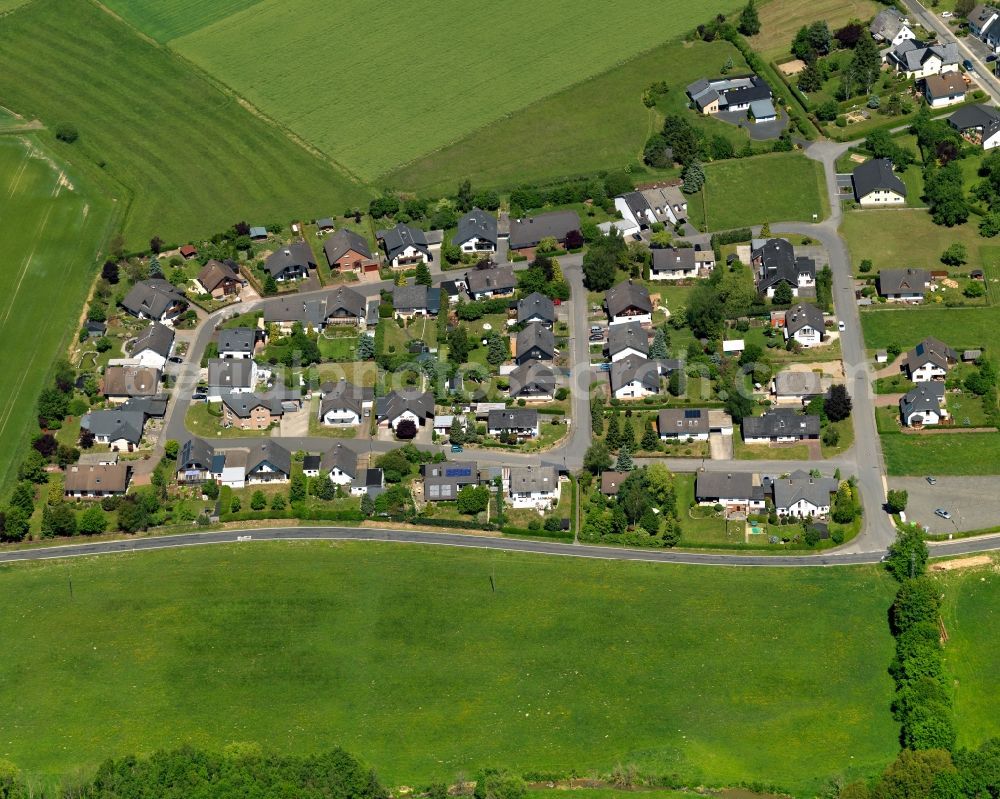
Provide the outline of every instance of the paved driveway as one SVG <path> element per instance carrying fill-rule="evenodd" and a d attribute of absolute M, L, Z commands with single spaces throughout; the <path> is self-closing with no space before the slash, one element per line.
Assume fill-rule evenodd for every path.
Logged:
<path fill-rule="evenodd" d="M 272 435 L 279 435 L 282 437 L 300 437 L 307 436 L 309 431 L 309 419 L 311 411 L 311 405 L 307 401 L 300 410 L 293 412 L 286 412 L 282 417 L 278 431 L 273 431 Z"/>
<path fill-rule="evenodd" d="M 960 477 L 935 476 L 937 481 L 933 486 L 926 481 L 925 476 L 913 477 L 889 478 L 889 486 L 893 489 L 904 489 L 908 491 L 907 519 L 926 526 L 934 533 L 939 534 L 988 528 L 1000 524 L 1000 476 Z M 942 519 L 934 514 L 935 508 L 942 508 L 952 513 L 952 520 Z"/>

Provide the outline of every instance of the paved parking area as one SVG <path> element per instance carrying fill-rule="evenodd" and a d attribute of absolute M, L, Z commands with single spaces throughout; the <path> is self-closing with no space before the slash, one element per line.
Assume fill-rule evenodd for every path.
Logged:
<path fill-rule="evenodd" d="M 924 477 L 889 478 L 890 489 L 904 489 L 908 491 L 907 519 L 926 526 L 935 534 L 983 529 L 1000 524 L 1000 476 L 958 477 L 935 476 L 937 485 L 930 485 Z M 935 508 L 943 508 L 953 515 L 949 521 L 934 515 Z"/>
<path fill-rule="evenodd" d="M 283 415 L 277 430 L 272 431 L 272 435 L 279 435 L 283 437 L 304 437 L 308 435 L 309 429 L 309 421 L 311 410 L 311 405 L 307 401 L 300 410 L 293 412 L 287 412 Z"/>

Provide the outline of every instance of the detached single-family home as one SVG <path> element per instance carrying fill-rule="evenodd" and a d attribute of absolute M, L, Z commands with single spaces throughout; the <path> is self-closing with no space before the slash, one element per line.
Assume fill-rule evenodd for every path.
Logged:
<path fill-rule="evenodd" d="M 394 227 L 376 231 L 376 237 L 385 250 L 387 261 L 393 269 L 404 268 L 421 263 L 429 263 L 432 258 L 430 249 L 424 231 L 398 222 Z"/>
<path fill-rule="evenodd" d="M 556 468 L 552 466 L 540 465 L 538 466 L 511 466 L 509 473 L 509 497 L 512 506 L 516 508 L 535 508 L 541 510 L 556 506 L 560 496 L 560 481 Z"/>
<path fill-rule="evenodd" d="M 404 391 L 396 390 L 385 396 L 377 398 L 375 405 L 376 416 L 378 425 L 383 428 L 395 430 L 399 422 L 405 419 L 412 421 L 419 427 L 424 425 L 428 419 L 432 419 L 434 415 L 434 396 L 430 392 Z"/>
<path fill-rule="evenodd" d="M 352 496 L 362 496 L 367 495 L 375 499 L 384 489 L 385 483 L 383 471 L 379 468 L 369 468 L 360 470 L 357 478 L 352 482 L 350 492 Z"/>
<path fill-rule="evenodd" d="M 686 87 L 686 92 L 694 107 L 702 113 L 708 115 L 722 112 L 749 111 L 754 103 L 766 103 L 771 105 L 770 119 L 774 118 L 771 89 L 765 80 L 754 74 L 747 75 L 698 80 Z M 755 116 L 756 121 L 765 121 Z M 758 112 L 764 106 L 758 105 Z"/>
<path fill-rule="evenodd" d="M 920 383 L 900 399 L 900 411 L 902 423 L 907 426 L 914 427 L 921 427 L 927 425 L 936 425 L 949 418 L 949 414 L 945 407 L 944 398 L 945 387 L 943 382 L 935 382 Z"/>
<path fill-rule="evenodd" d="M 158 322 L 154 322 L 141 333 L 132 345 L 131 358 L 142 366 L 162 371 L 172 350 L 175 336 L 173 328 L 169 327 Z"/>
<path fill-rule="evenodd" d="M 787 370 L 777 373 L 773 380 L 773 392 L 777 403 L 796 403 L 805 404 L 815 397 L 822 396 L 825 392 L 820 374 L 812 371 L 800 371 Z"/>
<path fill-rule="evenodd" d="M 212 460 L 214 455 L 212 448 L 208 443 L 201 439 L 195 438 L 188 438 L 180 447 L 178 451 L 176 477 L 178 483 L 183 485 L 203 482 L 211 477 Z"/>
<path fill-rule="evenodd" d="M 950 71 L 941 74 L 928 76 L 925 80 L 924 89 L 925 98 L 929 106 L 933 108 L 940 108 L 964 102 L 967 88 L 965 81 L 960 73 L 956 71 Z"/>
<path fill-rule="evenodd" d="M 463 253 L 491 253 L 497 250 L 498 232 L 497 218 L 492 214 L 478 208 L 474 208 L 459 219 L 456 234 L 452 239 L 452 244 L 459 247 Z"/>
<path fill-rule="evenodd" d="M 374 402 L 374 389 L 370 387 L 357 386 L 342 379 L 337 383 L 323 385 L 319 413 L 319 419 L 322 424 L 339 426 L 360 424 L 363 418 L 369 415 Z"/>
<path fill-rule="evenodd" d="M 904 269 L 884 269 L 880 270 L 877 280 L 879 294 L 891 302 L 922 302 L 930 286 L 931 278 L 929 271 L 922 269 L 906 268 Z"/>
<path fill-rule="evenodd" d="M 554 211 L 534 216 L 523 217 L 510 221 L 509 248 L 517 253 L 534 249 L 543 239 L 552 238 L 564 245 L 569 233 L 580 230 L 581 225 L 579 215 L 574 211 Z"/>
<path fill-rule="evenodd" d="M 813 259 L 802 256 L 796 257 L 791 243 L 784 239 L 772 238 L 753 248 L 751 252 L 751 263 L 753 267 L 758 293 L 765 295 L 769 298 L 773 298 L 777 284 L 784 282 L 791 287 L 793 296 L 798 296 L 800 289 L 814 287 L 816 278 L 816 265 Z"/>
<path fill-rule="evenodd" d="M 398 286 L 393 287 L 393 306 L 395 317 L 403 319 L 408 319 L 417 316 L 436 316 L 440 308 L 440 288 L 419 284 Z"/>
<path fill-rule="evenodd" d="M 908 78 L 918 80 L 939 73 L 957 70 L 961 60 L 957 44 L 953 42 L 927 45 L 915 39 L 907 39 L 892 47 L 886 55 L 886 62 L 899 73 L 905 74 Z"/>
<path fill-rule="evenodd" d="M 766 412 L 760 417 L 744 417 L 742 424 L 742 434 L 744 442 L 748 444 L 771 443 L 784 443 L 818 438 L 820 431 L 820 416 L 800 414 L 791 409 L 778 408 Z"/>
<path fill-rule="evenodd" d="M 423 468 L 423 492 L 425 501 L 431 502 L 444 501 L 454 501 L 461 489 L 467 486 L 478 486 L 478 468 L 474 462 L 443 462 L 426 464 Z"/>
<path fill-rule="evenodd" d="M 905 203 L 907 191 L 904 183 L 893 171 L 892 161 L 887 158 L 876 158 L 865 162 L 857 166 L 852 172 L 852 182 L 856 201 L 863 206 L 899 205 Z"/>
<path fill-rule="evenodd" d="M 709 410 L 705 409 L 675 408 L 677 409 L 661 409 L 658 415 L 658 432 L 661 440 L 708 440 L 710 432 L 709 415 Z"/>
<path fill-rule="evenodd" d="M 772 482 L 772 487 L 775 511 L 780 516 L 791 516 L 800 518 L 824 516 L 831 511 L 831 495 L 836 493 L 839 487 L 839 482 L 836 478 L 814 477 L 802 470 L 796 470 L 787 477 L 775 478 Z"/>
<path fill-rule="evenodd" d="M 267 430 L 273 424 L 279 423 L 286 410 L 294 410 L 301 402 L 297 399 L 289 399 L 281 392 L 266 394 L 259 394 L 252 392 L 230 392 L 222 394 L 222 415 L 221 419 L 223 426 L 244 430 Z"/>
<path fill-rule="evenodd" d="M 321 330 L 330 324 L 355 325 L 362 329 L 367 327 L 370 315 L 369 311 L 370 305 L 364 295 L 353 289 L 342 286 L 330 290 L 324 294 L 305 297 L 287 296 L 270 301 L 264 305 L 263 325 L 275 324 L 283 333 L 289 333 L 296 322 L 300 323 L 306 328 Z M 377 300 L 373 303 L 377 306 Z"/>
<path fill-rule="evenodd" d="M 970 34 L 985 42 L 995 53 L 1000 45 L 1000 26 L 997 22 L 1000 12 L 995 6 L 987 3 L 977 5 L 972 9 L 967 18 Z"/>
<path fill-rule="evenodd" d="M 191 439 L 182 446 L 179 453 L 177 474 L 178 482 L 189 484 L 212 480 L 224 486 L 242 488 L 251 485 L 289 482 L 291 470 L 291 453 L 272 439 L 263 438 L 241 446 L 215 448 L 201 440 Z"/>
<path fill-rule="evenodd" d="M 368 302 L 366 297 L 356 290 L 342 286 L 330 291 L 324 298 L 323 318 L 321 328 L 331 324 L 344 325 L 356 325 L 362 328 L 367 326 Z"/>
<path fill-rule="evenodd" d="M 949 368 L 958 362 L 958 352 L 943 342 L 933 337 L 927 337 L 906 353 L 900 364 L 902 370 L 913 383 L 920 383 L 936 380 L 943 380 L 947 375 Z"/>
<path fill-rule="evenodd" d="M 131 315 L 141 319 L 147 319 L 168 324 L 188 308 L 188 301 L 181 291 L 164 279 L 155 278 L 136 283 L 121 302 L 122 307 Z"/>
<path fill-rule="evenodd" d="M 964 139 L 987 150 L 992 149 L 1000 145 L 1000 109 L 988 105 L 978 104 L 965 106 L 956 110 L 948 119 L 949 124 L 961 134 Z M 1000 25 L 996 28 L 1000 33 Z"/>
<path fill-rule="evenodd" d="M 211 402 L 218 402 L 222 400 L 223 396 L 231 392 L 242 393 L 248 393 L 254 391 L 259 379 L 257 363 L 251 359 L 227 359 L 217 358 L 208 360 L 208 380 L 207 399 Z"/>
<path fill-rule="evenodd" d="M 516 336 L 516 353 L 514 360 L 520 366 L 532 361 L 543 360 L 550 361 L 554 359 L 556 352 L 552 330 L 539 322 L 530 322 Z"/>
<path fill-rule="evenodd" d="M 161 375 L 160 370 L 150 367 L 145 367 L 137 363 L 130 362 L 122 365 L 109 365 L 105 370 L 101 385 L 101 393 L 105 398 L 114 403 L 122 403 L 132 398 L 156 396 L 159 392 Z"/>
<path fill-rule="evenodd" d="M 199 273 L 195 281 L 195 288 L 198 293 L 211 295 L 214 300 L 221 300 L 227 297 L 238 297 L 246 282 L 239 273 L 239 266 L 231 260 L 223 261 L 213 259 L 208 261 Z"/>
<path fill-rule="evenodd" d="M 249 359 L 253 357 L 258 336 L 258 331 L 254 329 L 241 327 L 241 328 L 222 329 L 219 333 L 218 349 L 220 359 Z"/>
<path fill-rule="evenodd" d="M 64 477 L 64 496 L 73 499 L 97 499 L 108 496 L 121 495 L 126 494 L 130 473 L 129 465 L 124 462 L 119 463 L 94 465 L 73 464 L 66 469 Z"/>
<path fill-rule="evenodd" d="M 343 273 L 365 274 L 371 272 L 378 272 L 379 265 L 377 259 L 373 257 L 368 241 L 362 236 L 354 231 L 342 228 L 326 238 L 323 245 L 325 257 L 331 269 Z"/>
<path fill-rule="evenodd" d="M 695 498 L 700 505 L 722 505 L 726 511 L 750 512 L 762 510 L 765 506 L 765 490 L 758 474 L 746 472 L 718 472 L 700 471 L 696 477 Z"/>
<path fill-rule="evenodd" d="M 895 46 L 908 39 L 916 38 L 905 17 L 895 8 L 888 8 L 880 11 L 875 17 L 869 27 L 871 33 L 876 42 L 884 42 L 890 46 Z"/>
<path fill-rule="evenodd" d="M 621 484 L 628 478 L 631 473 L 608 470 L 601 473 L 601 486 L 600 490 L 603 495 L 613 497 L 618 495 Z"/>
<path fill-rule="evenodd" d="M 659 393 L 660 385 L 661 368 L 659 362 L 636 356 L 630 355 L 611 364 L 610 377 L 612 396 L 618 399 L 636 399 Z"/>
<path fill-rule="evenodd" d="M 517 324 L 525 324 L 534 322 L 542 324 L 551 329 L 556 317 L 553 301 L 548 297 L 538 292 L 534 292 L 518 301 L 517 306 Z"/>
<path fill-rule="evenodd" d="M 821 345 L 826 337 L 823 311 L 810 304 L 801 303 L 791 307 L 785 312 L 783 330 L 786 341 L 791 339 L 804 348 L 808 348 Z"/>
<path fill-rule="evenodd" d="M 646 325 L 651 324 L 653 308 L 648 289 L 644 286 L 630 280 L 618 284 L 607 291 L 604 304 L 610 325 L 623 324 L 629 322 L 638 322 Z"/>
<path fill-rule="evenodd" d="M 278 249 L 266 258 L 264 264 L 264 270 L 279 283 L 308 277 L 309 269 L 315 269 L 317 265 L 311 248 L 304 240 L 298 240 Z"/>
<path fill-rule="evenodd" d="M 698 277 L 699 271 L 695 250 L 691 248 L 660 248 L 652 250 L 652 258 L 649 279 L 659 281 L 672 281 L 690 279 Z"/>
<path fill-rule="evenodd" d="M 497 437 L 504 435 L 516 435 L 519 439 L 536 438 L 540 433 L 538 410 L 523 408 L 492 409 L 488 414 L 487 427 L 489 435 Z"/>
<path fill-rule="evenodd" d="M 523 399 L 527 401 L 549 401 L 553 399 L 556 391 L 556 375 L 550 367 L 535 360 L 516 367 L 508 376 L 509 386 L 509 393 L 512 399 Z"/>
<path fill-rule="evenodd" d="M 648 357 L 649 345 L 649 337 L 640 322 L 627 322 L 623 324 L 610 325 L 608 332 L 607 352 L 612 362 L 616 362 L 628 357 L 634 357 L 644 359 Z"/>
<path fill-rule="evenodd" d="M 245 480 L 246 484 L 259 484 L 288 482 L 291 474 L 291 453 L 272 439 L 258 439 L 244 449 L 246 453 L 246 463 Z"/>
<path fill-rule="evenodd" d="M 358 464 L 358 457 L 356 453 L 342 444 L 338 443 L 322 454 L 320 461 L 320 473 L 326 473 L 332 483 L 343 486 L 351 485 L 359 476 L 360 472 Z"/>
<path fill-rule="evenodd" d="M 507 264 L 498 266 L 491 265 L 473 269 L 466 273 L 465 281 L 469 294 L 473 300 L 479 300 L 512 295 L 516 287 L 517 282 L 512 265 Z"/>
<path fill-rule="evenodd" d="M 145 420 L 145 416 L 141 410 L 115 409 L 90 411 L 81 418 L 81 428 L 92 432 L 96 443 L 109 446 L 113 451 L 133 451 L 141 442 Z"/>

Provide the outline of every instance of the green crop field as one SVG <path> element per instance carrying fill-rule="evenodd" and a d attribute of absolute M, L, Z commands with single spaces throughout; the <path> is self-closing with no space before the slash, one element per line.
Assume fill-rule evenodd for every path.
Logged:
<path fill-rule="evenodd" d="M 224 18 L 257 4 L 261 0 L 106 0 L 105 5 L 142 32 L 162 43 L 193 32 Z"/>
<path fill-rule="evenodd" d="M 934 474 L 943 475 L 961 475 L 1000 474 L 1000 433 L 995 432 L 912 435 L 897 433 L 882 435 L 881 441 L 888 474 L 894 476 Z"/>
<path fill-rule="evenodd" d="M 124 233 L 130 246 L 143 247 L 152 234 L 174 242 L 214 233 L 242 219 L 258 224 L 343 211 L 346 206 L 363 201 L 367 194 L 330 165 L 294 143 L 274 127 L 241 108 L 237 100 L 215 88 L 169 52 L 146 41 L 92 4 L 73 0 L 37 0 L 4 18 L 0 31 L 0 103 L 28 117 L 37 116 L 51 127 L 62 122 L 74 123 L 81 135 L 74 145 L 59 145 L 58 152 L 69 161 L 97 164 L 121 186 L 120 200 L 131 200 Z"/>
<path fill-rule="evenodd" d="M 727 41 L 708 42 L 672 43 L 658 47 L 592 79 L 537 102 L 442 149 L 428 155 L 384 178 L 385 184 L 432 193 L 450 192 L 467 176 L 475 186 L 509 188 L 521 183 L 543 182 L 602 169 L 619 169 L 638 160 L 647 137 L 662 125 L 662 116 L 642 104 L 642 92 L 655 79 L 665 79 L 671 88 L 660 110 L 679 114 L 686 104 L 685 86 L 702 76 L 715 75 L 730 57 L 736 71 L 747 68 L 741 54 Z M 717 120 L 697 116 L 688 112 L 687 119 L 710 134 L 727 134 L 748 141 L 745 133 Z"/>
<path fill-rule="evenodd" d="M 46 781 L 92 767 L 107 757 L 190 742 L 211 748 L 254 739 L 282 751 L 318 751 L 338 743 L 373 763 L 388 784 L 424 784 L 492 763 L 530 772 L 584 773 L 625 763 L 707 785 L 759 780 L 812 796 L 833 774 L 869 774 L 881 769 L 897 749 L 887 668 L 893 644 L 884 618 L 894 586 L 875 568 L 761 570 L 672 566 L 362 543 L 261 543 L 0 567 L 0 587 L 11 612 L 0 615 L 0 700 L 6 720 L 0 755 Z"/>
<path fill-rule="evenodd" d="M 77 175 L 57 164 L 34 136 L 0 136 L 0 216 L 4 233 L 4 268 L 0 273 L 0 341 L 0 367 L 5 378 L 0 404 L 0 485 L 7 485 L 25 449 L 28 432 L 37 428 L 34 422 L 36 398 L 49 376 L 55 353 L 68 344 L 95 271 L 100 250 L 110 233 L 111 206 L 98 192 L 90 191 Z"/>
<path fill-rule="evenodd" d="M 789 152 L 757 156 L 752 158 L 724 160 L 705 165 L 706 184 L 702 192 L 690 198 L 688 204 L 690 220 L 703 229 L 715 231 L 779 221 L 813 221 L 814 214 L 822 220 L 828 213 L 825 183 L 821 165 L 800 153 Z"/>
<path fill-rule="evenodd" d="M 470 13 L 468 3 L 450 0 L 424 5 L 418 13 L 398 0 L 344 0 L 333 7 L 322 0 L 268 0 L 173 41 L 169 45 L 356 174 L 370 180 L 459 139 L 541 99 L 601 73 L 669 39 L 677 39 L 718 12 L 738 9 L 740 0 L 663 0 L 641 25 L 609 24 L 607 4 L 598 0 L 513 0 L 483 13 Z M 649 77 L 645 85 L 656 79 L 673 80 L 670 74 Z M 517 157 L 507 150 L 496 158 Z M 401 35 L 400 21 L 405 19 L 405 35 Z"/>

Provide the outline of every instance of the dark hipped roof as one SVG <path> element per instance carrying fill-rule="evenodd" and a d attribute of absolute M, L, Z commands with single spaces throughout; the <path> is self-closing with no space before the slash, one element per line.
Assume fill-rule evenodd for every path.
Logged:
<path fill-rule="evenodd" d="M 182 292 L 166 280 L 157 278 L 143 281 L 135 284 L 122 301 L 122 307 L 136 316 L 145 315 L 158 320 L 171 308 L 176 304 L 181 303 L 187 305 L 186 297 Z"/>
<path fill-rule="evenodd" d="M 509 264 L 473 269 L 466 273 L 466 282 L 469 293 L 473 295 L 488 292 L 507 292 L 513 290 L 517 283 L 513 270 L 513 266 Z"/>
<path fill-rule="evenodd" d="M 554 238 L 560 242 L 564 242 L 566 237 L 569 232 L 580 229 L 580 218 L 576 211 L 553 211 L 533 217 L 529 216 L 510 221 L 509 245 L 511 249 L 519 249 L 533 247 L 546 238 Z"/>
<path fill-rule="evenodd" d="M 643 313 L 652 313 L 652 305 L 648 291 L 646 287 L 629 280 L 612 287 L 606 294 L 605 305 L 610 316 L 615 317 L 630 308 L 634 308 Z"/>
<path fill-rule="evenodd" d="M 536 409 L 518 408 L 507 408 L 489 410 L 487 425 L 489 430 L 517 430 L 533 428 L 538 425 L 538 413 Z"/>
<path fill-rule="evenodd" d="M 852 179 L 856 198 L 860 201 L 866 196 L 875 191 L 884 190 L 892 191 L 905 197 L 907 192 L 906 187 L 902 180 L 894 174 L 892 162 L 889 158 L 877 158 L 865 162 L 857 166 L 853 171 Z"/>
<path fill-rule="evenodd" d="M 225 389 L 242 388 L 253 388 L 252 382 L 254 371 L 254 363 L 252 359 L 217 359 L 208 360 L 208 386 Z"/>
<path fill-rule="evenodd" d="M 651 268 L 652 272 L 684 270 L 689 271 L 696 271 L 697 267 L 694 248 L 658 248 L 652 250 L 652 261 Z"/>
<path fill-rule="evenodd" d="M 141 440 L 145 419 L 145 415 L 140 411 L 117 408 L 113 409 L 92 411 L 83 416 L 81 420 L 81 427 L 90 431 L 96 436 L 102 437 L 107 436 L 111 441 L 122 439 L 133 444 L 138 444 Z"/>
<path fill-rule="evenodd" d="M 755 499 L 763 501 L 764 497 L 763 488 L 757 480 L 755 474 L 747 472 L 707 472 L 703 471 L 698 473 L 696 484 L 696 500 L 705 501 L 724 499 L 748 500 Z"/>
<path fill-rule="evenodd" d="M 391 260 L 411 246 L 429 257 L 430 253 L 425 234 L 421 229 L 412 227 L 398 222 L 393 228 L 377 231 L 376 236 L 383 244 L 386 250 L 387 257 Z"/>
<path fill-rule="evenodd" d="M 915 293 L 923 295 L 931 278 L 929 271 L 921 269 L 908 268 L 904 269 L 881 269 L 878 278 L 879 293 L 883 295 L 906 293 Z"/>
<path fill-rule="evenodd" d="M 945 386 L 943 382 L 935 381 L 921 382 L 913 389 L 901 398 L 899 404 L 904 420 L 908 419 L 912 414 L 929 412 L 940 413 L 944 400 Z"/>
<path fill-rule="evenodd" d="M 550 298 L 538 292 L 534 292 L 518 301 L 517 306 L 517 323 L 522 323 L 530 319 L 537 318 L 543 321 L 551 323 L 555 320 L 554 304 Z"/>
<path fill-rule="evenodd" d="M 145 350 L 151 351 L 164 358 L 168 356 L 174 340 L 174 332 L 172 328 L 157 322 L 152 322 L 139 336 L 134 343 L 131 351 L 133 356 L 137 355 Z"/>
<path fill-rule="evenodd" d="M 300 270 L 307 271 L 309 267 L 316 267 L 316 262 L 311 248 L 305 241 L 299 240 L 280 248 L 267 257 L 264 264 L 264 268 L 272 277 L 277 277 L 287 270 L 296 271 Z"/>
<path fill-rule="evenodd" d="M 323 387 L 323 396 L 320 406 L 320 415 L 324 416 L 333 409 L 349 409 L 361 417 L 363 413 L 364 405 L 374 402 L 374 389 L 370 387 L 361 387 L 342 379 L 338 383 Z"/>
<path fill-rule="evenodd" d="M 425 418 L 433 416 L 434 412 L 434 396 L 429 392 L 403 391 L 392 391 L 391 393 L 376 400 L 376 416 L 379 421 L 396 419 L 405 411 L 409 410 L 417 416 Z"/>
<path fill-rule="evenodd" d="M 241 328 L 222 329 L 219 334 L 218 348 L 220 353 L 231 352 L 235 352 L 245 354 L 252 354 L 254 350 L 256 338 L 256 331 L 250 328 Z"/>
<path fill-rule="evenodd" d="M 816 415 L 802 415 L 790 409 L 780 408 L 769 411 L 758 417 L 744 417 L 742 424 L 743 438 L 764 438 L 817 436 L 820 431 L 820 418 Z"/>
<path fill-rule="evenodd" d="M 824 316 L 823 312 L 813 305 L 804 303 L 800 303 L 786 310 L 784 319 L 786 329 L 791 336 L 805 327 L 810 327 L 823 334 L 825 329 Z"/>
<path fill-rule="evenodd" d="M 510 396 L 515 398 L 523 394 L 527 396 L 540 394 L 549 395 L 554 394 L 557 380 L 555 374 L 551 368 L 545 364 L 535 361 L 530 361 L 517 367 L 508 375 Z"/>
<path fill-rule="evenodd" d="M 371 259 L 371 251 L 367 240 L 359 234 L 346 228 L 341 228 L 324 240 L 324 251 L 329 264 L 332 265 L 350 251 L 355 252 L 367 259 Z"/>
<path fill-rule="evenodd" d="M 771 238 L 751 253 L 751 259 L 758 267 L 758 290 L 762 292 L 781 281 L 787 282 L 794 287 L 798 287 L 798 273 L 807 273 L 814 277 L 816 273 L 815 261 L 805 257 L 796 257 L 791 243 L 784 239 Z"/>
<path fill-rule="evenodd" d="M 658 392 L 660 379 L 660 367 L 659 362 L 636 356 L 628 356 L 611 364 L 610 379 L 612 392 L 616 392 L 624 386 L 637 380 L 647 389 L 653 392 Z"/>
<path fill-rule="evenodd" d="M 1000 128 L 1000 110 L 988 105 L 978 104 L 963 106 L 955 111 L 949 118 L 949 124 L 957 130 L 962 131 L 981 128 L 983 132 L 983 139 L 988 138 Z"/>
<path fill-rule="evenodd" d="M 462 216 L 458 223 L 457 233 L 452 239 L 452 244 L 459 246 L 474 238 L 490 242 L 495 246 L 497 242 L 497 220 L 495 216 L 478 208 L 474 208 L 469 212 Z"/>
<path fill-rule="evenodd" d="M 608 336 L 608 352 L 611 357 L 627 349 L 631 348 L 644 355 L 648 355 L 649 345 L 649 339 L 640 322 L 627 322 L 610 326 Z"/>
<path fill-rule="evenodd" d="M 540 357 L 535 353 L 540 353 L 542 358 L 550 359 L 555 355 L 554 336 L 550 328 L 538 322 L 530 322 L 518 333 L 516 341 L 518 363 L 529 357 L 535 358 Z"/>
<path fill-rule="evenodd" d="M 420 284 L 396 286 L 393 289 L 393 308 L 398 311 L 421 310 L 430 313 L 438 313 L 440 306 L 440 289 L 436 287 L 431 287 Z"/>

